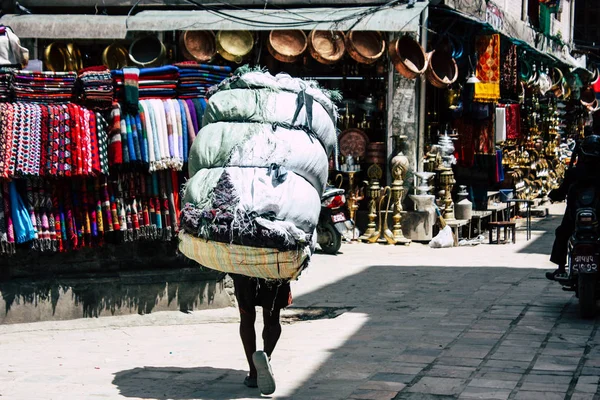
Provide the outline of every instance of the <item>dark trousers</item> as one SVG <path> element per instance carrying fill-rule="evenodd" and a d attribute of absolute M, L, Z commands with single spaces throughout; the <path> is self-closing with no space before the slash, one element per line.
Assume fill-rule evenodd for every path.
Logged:
<path fill-rule="evenodd" d="M 565 266 L 567 261 L 568 245 L 568 241 L 574 230 L 575 226 L 571 211 L 568 202 L 560 227 L 559 225 L 555 231 L 555 238 L 552 249 L 550 261 L 560 266 Z"/>

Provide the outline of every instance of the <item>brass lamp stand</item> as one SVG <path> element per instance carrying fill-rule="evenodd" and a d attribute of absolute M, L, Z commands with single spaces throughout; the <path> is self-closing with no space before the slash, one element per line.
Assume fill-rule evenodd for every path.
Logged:
<path fill-rule="evenodd" d="M 399 150 L 398 154 L 391 159 L 391 171 L 393 179 L 391 186 L 391 200 L 393 204 L 393 223 L 392 233 L 395 244 L 400 244 L 407 245 L 411 243 L 411 240 L 404 237 L 401 224 L 401 214 L 403 210 L 402 203 L 404 192 L 404 180 L 408 171 L 409 165 L 409 160 L 402 152 L 402 142 L 406 137 L 402 136 L 398 136 L 397 139 L 399 142 L 398 146 Z"/>
<path fill-rule="evenodd" d="M 444 205 L 443 216 L 444 220 L 449 221 L 455 220 L 454 210 L 454 206 L 451 194 L 454 184 L 456 183 L 453 172 L 451 168 L 442 167 L 440 170 L 440 184 L 444 189 Z"/>
<path fill-rule="evenodd" d="M 381 168 L 376 164 L 372 164 L 367 171 L 367 175 L 371 181 L 367 182 L 368 186 L 368 190 L 367 192 L 369 200 L 368 208 L 369 208 L 368 220 L 369 220 L 366 231 L 358 240 L 365 241 L 369 241 L 376 233 L 379 238 L 379 233 L 377 230 L 377 225 L 376 221 L 377 217 L 377 201 L 380 196 L 381 188 L 379 180 L 382 178 L 383 172 Z"/>
<path fill-rule="evenodd" d="M 355 218 L 356 212 L 359 207 L 359 202 L 364 199 L 364 193 L 363 188 L 354 188 L 354 179 L 355 171 L 347 172 L 349 180 L 349 186 L 347 202 L 348 206 L 349 214 L 350 219 L 356 223 Z M 352 241 L 356 241 L 359 240 L 355 236 L 356 229 L 353 229 Z"/>

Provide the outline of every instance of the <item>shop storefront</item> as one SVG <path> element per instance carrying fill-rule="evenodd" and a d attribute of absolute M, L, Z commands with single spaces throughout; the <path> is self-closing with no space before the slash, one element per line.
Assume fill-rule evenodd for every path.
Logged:
<path fill-rule="evenodd" d="M 231 75 L 241 64 L 317 81 L 321 87 L 341 93 L 338 150 L 330 161 L 330 181 L 346 189 L 352 216 L 357 220 L 362 242 L 400 244 L 432 238 L 437 219 L 434 204 L 447 220 L 471 220 L 472 212 L 489 209 L 489 192 L 510 188 L 517 199 L 541 200 L 560 181 L 569 155 L 567 142 L 581 135 L 587 114 L 595 105 L 585 86 L 594 78 L 561 60 L 531 48 L 473 20 L 421 2 L 409 4 L 339 8 L 320 7 L 278 11 L 253 9 L 156 11 L 142 10 L 125 15 L 5 15 L 0 22 L 11 27 L 30 49 L 31 69 L 46 73 L 5 69 L 3 118 L 9 122 L 26 115 L 27 127 L 11 127 L 11 140 L 28 160 L 23 165 L 4 147 L 3 196 L 6 205 L 2 249 L 5 255 L 22 252 L 59 253 L 120 243 L 173 243 L 178 230 L 179 190 L 186 178 L 187 153 L 200 126 L 209 87 Z M 29 223 L 20 227 L 7 217 L 15 206 Z M 33 153 L 20 130 L 35 132 Z"/>
<path fill-rule="evenodd" d="M 410 157 L 416 154 L 416 78 L 423 72 L 427 62 L 418 42 L 420 17 L 426 3 L 413 6 L 296 9 L 291 15 L 264 14 L 255 10 L 238 10 L 225 17 L 199 11 L 143 12 L 130 16 L 6 15 L 1 22 L 13 30 L 31 52 L 26 70 L 17 65 L 3 70 L 2 194 L 4 217 L 1 221 L 1 249 L 7 270 L 18 265 L 21 272 L 34 255 L 54 255 L 76 259 L 83 254 L 106 254 L 107 249 L 128 249 L 123 253 L 145 253 L 156 262 L 157 248 L 175 255 L 181 186 L 185 182 L 189 149 L 202 123 L 208 88 L 228 77 L 242 64 L 317 81 L 321 87 L 341 93 L 343 100 L 339 104 L 339 148 L 330 161 L 331 182 L 345 187 L 362 231 L 368 226 L 365 241 L 385 240 L 377 223 L 381 195 L 388 196 L 390 215 L 395 214 L 395 242 L 404 243 L 399 220 L 407 170 L 417 168 Z M 53 256 L 53 272 L 77 272 L 76 261 L 61 263 Z M 90 267 L 92 271 L 102 270 L 119 258 L 113 252 L 109 258 Z M 408 157 L 399 157 L 391 169 L 391 160 L 402 144 Z M 403 52 L 403 45 L 411 46 L 411 63 Z M 175 260 L 162 266 L 177 265 Z"/>
<path fill-rule="evenodd" d="M 529 207 L 533 208 L 547 201 L 547 194 L 561 182 L 575 143 L 583 134 L 591 113 L 598 110 L 592 85 L 598 77 L 559 52 L 540 51 L 523 41 L 509 36 L 485 22 L 447 8 L 432 7 L 429 14 L 430 33 L 427 48 L 431 55 L 429 68 L 446 74 L 453 81 L 445 87 L 428 84 L 425 99 L 426 120 L 424 142 L 422 183 L 416 187 L 417 196 L 412 196 L 418 208 L 426 209 L 435 203 L 444 218 L 454 226 L 468 225 L 484 216 L 489 220 L 506 219 Z M 470 237 L 481 233 L 471 226 Z M 514 198 L 512 211 L 506 200 Z"/>

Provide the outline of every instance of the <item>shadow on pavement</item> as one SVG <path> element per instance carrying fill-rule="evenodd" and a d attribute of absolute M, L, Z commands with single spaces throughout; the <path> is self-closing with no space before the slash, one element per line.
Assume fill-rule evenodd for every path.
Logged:
<path fill-rule="evenodd" d="M 116 311 L 125 309 L 142 314 L 149 314 L 164 297 L 169 307 L 173 302 L 183 313 L 193 310 L 205 304 L 209 306 L 222 291 L 223 284 L 216 279 L 217 274 L 194 268 L 180 268 L 173 271 L 158 270 L 154 271 L 100 274 L 91 274 L 72 277 L 63 277 L 59 276 L 46 279 L 19 278 L 8 281 L 0 281 L 0 298 L 4 300 L 5 305 L 4 310 L 0 310 L 0 316 L 7 315 L 14 304 L 33 304 L 50 302 L 53 316 L 56 311 L 56 307 L 61 296 L 71 296 L 73 302 L 83 308 L 83 317 L 97 317 L 101 315 L 114 315 Z"/>
<path fill-rule="evenodd" d="M 293 308 L 324 308 L 342 305 L 349 310 L 338 315 L 334 319 L 345 319 L 334 325 L 313 325 L 309 330 L 315 333 L 285 346 L 312 352 L 311 343 L 326 334 L 336 335 L 342 344 L 333 349 L 327 349 L 326 361 L 315 366 L 306 380 L 297 383 L 291 394 L 277 398 L 323 400 L 349 399 L 394 399 L 457 398 L 473 380 L 498 374 L 512 374 L 517 380 L 530 372 L 550 371 L 578 364 L 584 353 L 594 355 L 586 346 L 595 331 L 593 321 L 579 319 L 575 297 L 543 277 L 538 268 L 482 267 L 380 266 L 376 265 L 295 299 Z M 242 384 L 246 371 L 205 367 L 193 368 L 164 368 L 144 367 L 117 373 L 113 382 L 124 397 L 156 399 L 198 399 L 213 400 L 246 398 L 254 393 Z M 343 332 L 343 327 L 359 315 L 368 317 L 356 331 Z M 298 320 L 292 323 L 307 324 L 324 324 L 325 320 Z M 286 342 L 286 330 L 289 326 L 284 325 L 282 340 Z M 600 368 L 592 368 L 589 373 L 599 374 Z M 330 326 L 331 332 L 322 331 L 322 326 Z M 586 372 L 586 368 L 579 368 L 577 374 Z M 560 353 L 564 350 L 582 354 Z"/>
<path fill-rule="evenodd" d="M 256 398 L 261 398 L 259 390 L 245 387 L 242 383 L 247 372 L 239 370 L 227 369 L 220 369 L 209 367 L 183 368 L 173 367 L 144 367 L 118 372 L 115 376 L 113 384 L 118 387 L 121 395 L 127 397 L 150 399 L 162 399 L 185 400 L 197 399 L 214 400 L 225 400 L 243 398 L 253 398 L 253 391 Z"/>
<path fill-rule="evenodd" d="M 340 304 L 356 307 L 344 317 L 351 318 L 351 312 L 367 314 L 369 319 L 357 332 L 351 333 L 341 346 L 331 351 L 327 360 L 312 372 L 308 380 L 300 384 L 294 393 L 286 397 L 290 399 L 392 399 L 457 398 L 473 379 L 478 379 L 485 375 L 520 374 L 532 369 L 564 370 L 559 364 L 566 360 L 555 355 L 564 349 L 585 349 L 587 340 L 594 334 L 594 320 L 581 320 L 578 315 L 577 302 L 572 293 L 563 292 L 558 285 L 546 280 L 538 269 L 473 267 L 469 268 L 372 266 L 360 273 L 296 299 L 295 307 L 315 307 L 328 304 Z M 531 348 L 538 352 L 536 356 L 543 364 L 537 364 Z M 575 366 L 580 358 L 573 355 Z"/>

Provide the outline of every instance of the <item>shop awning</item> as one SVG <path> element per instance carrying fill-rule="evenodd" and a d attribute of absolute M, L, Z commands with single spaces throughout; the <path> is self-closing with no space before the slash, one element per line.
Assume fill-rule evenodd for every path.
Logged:
<path fill-rule="evenodd" d="M 319 7 L 282 10 L 242 9 L 225 10 L 213 9 L 182 11 L 144 11 L 132 16 L 78 15 L 19 15 L 9 14 L 0 18 L 0 24 L 10 26 L 20 38 L 67 39 L 125 39 L 128 32 L 150 31 L 148 32 L 186 30 L 262 30 L 285 29 L 357 30 L 402 31 L 417 31 L 419 26 L 419 16 L 429 2 L 417 2 L 410 8 L 405 4 L 394 6 L 372 6 L 336 8 Z"/>
<path fill-rule="evenodd" d="M 125 38 L 127 34 L 126 23 L 127 16 L 85 15 L 62 14 L 58 15 L 20 15 L 8 14 L 0 17 L 0 24 L 10 27 L 18 37 L 23 38 L 58 39 L 121 39 Z"/>
<path fill-rule="evenodd" d="M 216 12 L 212 11 L 145 11 L 129 18 L 127 22 L 128 30 L 132 31 L 173 30 L 200 30 L 204 29 L 221 30 L 237 30 L 242 29 L 253 30 L 292 29 L 348 30 L 411 31 L 417 31 L 419 24 L 419 15 L 428 3 L 418 1 L 412 9 L 402 5 L 391 7 L 309 8 L 287 10 L 258 10 L 254 9 L 246 10 L 241 9 Z"/>

